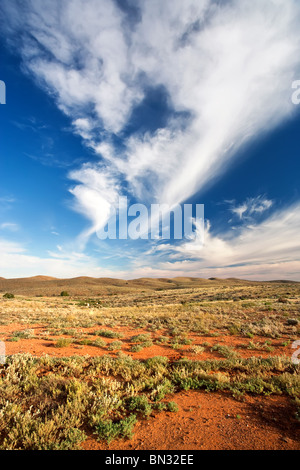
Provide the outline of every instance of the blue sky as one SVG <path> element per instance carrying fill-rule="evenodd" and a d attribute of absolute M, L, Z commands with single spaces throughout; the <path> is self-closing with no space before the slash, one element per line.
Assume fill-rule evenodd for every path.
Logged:
<path fill-rule="evenodd" d="M 300 279 L 300 252 L 299 248 L 300 214 L 299 176 L 300 170 L 300 107 L 292 102 L 292 83 L 300 78 L 300 4 L 295 0 L 245 0 L 221 2 L 209 0 L 127 0 L 122 2 L 115 0 L 27 0 L 2 0 L 0 8 L 0 52 L 1 56 L 0 79 L 6 83 L 6 104 L 0 106 L 0 277 L 21 277 L 41 274 L 59 277 L 89 276 L 130 278 L 155 276 L 239 277 L 249 279 Z M 100 240 L 96 233 L 106 224 L 119 196 L 127 196 L 130 203 L 153 204 L 205 204 L 205 230 L 204 245 L 196 238 L 188 240 Z"/>

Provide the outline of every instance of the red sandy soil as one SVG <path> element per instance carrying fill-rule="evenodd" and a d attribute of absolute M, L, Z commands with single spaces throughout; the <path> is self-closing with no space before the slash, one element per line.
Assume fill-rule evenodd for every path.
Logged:
<path fill-rule="evenodd" d="M 274 349 L 271 353 L 263 349 L 249 349 L 241 346 L 249 344 L 249 338 L 223 334 L 215 337 L 210 335 L 200 335 L 189 334 L 187 337 L 193 340 L 192 345 L 184 345 L 179 349 L 175 350 L 170 345 L 158 344 L 154 343 L 153 346 L 145 348 L 139 352 L 135 352 L 129 351 L 132 345 L 131 338 L 139 334 L 149 334 L 149 331 L 141 329 L 132 329 L 121 327 L 113 329 L 123 334 L 121 340 L 123 344 L 122 351 L 135 359 L 143 360 L 155 356 L 163 356 L 167 357 L 171 360 L 177 360 L 183 357 L 194 360 L 220 359 L 224 359 L 217 351 L 211 351 L 211 347 L 217 344 L 225 346 L 233 347 L 238 354 L 243 358 L 252 357 L 285 356 L 290 356 L 293 352 L 290 347 L 285 347 L 281 344 L 290 337 L 284 336 L 277 340 L 268 340 Z M 52 356 L 63 357 L 79 355 L 83 357 L 87 355 L 93 357 L 113 353 L 105 348 L 86 345 L 71 344 L 68 346 L 59 348 L 55 346 L 56 341 L 64 336 L 50 336 L 48 340 L 38 338 L 28 339 L 20 339 L 16 342 L 9 341 L 10 336 L 16 331 L 21 331 L 29 329 L 33 329 L 36 336 L 44 334 L 47 330 L 44 325 L 28 325 L 14 323 L 7 325 L 0 325 L 0 339 L 5 342 L 7 355 L 12 355 L 20 353 L 27 353 L 37 356 L 47 355 Z M 189 351 L 192 346 L 200 345 L 205 342 L 209 344 L 201 354 L 196 354 Z M 111 328 L 100 327 L 96 328 L 84 328 L 84 335 L 106 329 L 111 330 Z M 255 343 L 265 344 L 267 338 L 255 336 L 250 340 Z M 157 331 L 151 334 L 153 340 L 158 337 L 164 334 L 164 332 Z M 116 339 L 101 338 L 108 345 Z M 89 339 L 96 338 L 89 335 Z"/>
<path fill-rule="evenodd" d="M 166 398 L 169 401 L 175 400 L 179 408 L 178 412 L 153 412 L 149 419 L 143 419 L 137 422 L 134 429 L 134 437 L 130 440 L 115 440 L 108 446 L 104 441 L 98 442 L 95 435 L 90 435 L 82 445 L 82 449 L 93 450 L 245 450 L 300 450 L 300 435 L 299 422 L 295 417 L 295 409 L 291 399 L 285 396 L 253 396 L 247 395 L 240 401 L 233 398 L 230 394 L 200 391 L 182 391 Z M 119 280 L 107 279 L 77 278 L 68 280 L 38 276 L 34 278 L 9 280 L 0 278 L 0 292 L 34 297 L 46 296 L 56 302 L 55 296 L 59 296 L 62 290 L 67 290 L 72 298 L 100 296 L 101 300 L 118 303 L 119 298 L 125 304 L 137 306 L 136 301 L 148 302 L 156 304 L 177 303 L 181 298 L 187 301 L 214 297 L 215 294 L 230 291 L 235 298 L 250 294 L 255 297 L 257 291 L 261 297 L 263 292 L 284 295 L 288 290 L 289 302 L 299 301 L 299 283 L 279 281 L 275 283 L 257 283 L 233 279 L 221 280 L 211 280 L 191 278 Z M 123 333 L 122 352 L 136 359 L 145 359 L 155 356 L 164 356 L 174 361 L 184 357 L 195 360 L 224 359 L 217 351 L 211 351 L 211 347 L 217 344 L 232 347 L 243 358 L 257 356 L 291 356 L 294 351 L 290 346 L 283 346 L 283 342 L 291 340 L 287 333 L 279 338 L 270 340 L 265 337 L 252 337 L 251 342 L 263 344 L 268 339 L 274 349 L 270 352 L 264 349 L 246 349 L 250 339 L 218 330 L 218 336 L 189 334 L 188 338 L 193 339 L 192 345 L 187 345 L 175 350 L 170 345 L 156 344 L 154 339 L 166 333 L 157 331 L 151 333 L 142 329 L 112 328 Z M 61 348 L 55 347 L 55 343 L 62 336 L 47 334 L 47 324 L 25 324 L 20 322 L 7 325 L 0 325 L 0 340 L 5 342 L 6 354 L 29 353 L 35 356 L 47 355 L 52 357 L 116 355 L 106 348 L 114 340 L 100 337 L 107 345 L 103 348 L 74 344 Z M 132 344 L 132 337 L 141 333 L 151 334 L 153 345 L 137 353 L 130 351 Z M 16 342 L 9 340 L 14 332 L 33 328 L 36 338 L 28 339 L 20 339 Z M 100 326 L 92 328 L 79 328 L 87 339 L 96 339 L 88 334 L 106 327 Z M 196 354 L 190 351 L 191 346 L 202 345 L 205 341 L 208 345 L 202 353 Z M 12 321 L 18 318 L 12 308 Z M 186 296 L 180 297 L 186 288 Z M 122 294 L 126 294 L 123 301 Z"/>
<path fill-rule="evenodd" d="M 149 418 L 138 422 L 135 427 L 133 439 L 113 441 L 109 447 L 104 441 L 98 442 L 95 436 L 90 436 L 81 446 L 86 450 L 219 450 L 300 450 L 300 432 L 299 423 L 294 417 L 295 410 L 289 398 L 281 396 L 261 397 L 246 396 L 241 402 L 224 393 L 209 393 L 202 391 L 179 392 L 168 400 L 175 400 L 179 408 L 179 412 L 154 412 Z M 17 342 L 6 341 L 13 332 L 33 328 L 36 336 L 47 330 L 43 325 L 14 324 L 0 325 L 1 340 L 5 341 L 7 355 L 19 353 L 29 353 L 36 356 L 48 355 L 60 357 L 79 355 L 95 356 L 112 353 L 106 349 L 86 346 L 71 345 L 62 349 L 54 346 L 58 336 L 52 337 L 48 340 L 42 339 L 21 339 Z M 169 357 L 170 360 L 176 360 L 182 357 L 201 360 L 223 358 L 208 346 L 204 352 L 196 355 L 188 351 L 189 345 L 177 351 L 167 346 L 155 344 L 138 353 L 129 352 L 132 336 L 146 332 L 142 330 L 117 329 L 124 334 L 122 351 L 136 359 L 144 359 L 159 355 Z M 206 341 L 209 345 L 220 344 L 234 347 L 241 357 L 262 356 L 290 355 L 290 348 L 282 346 L 283 338 L 272 340 L 273 352 L 242 349 L 238 345 L 248 343 L 248 339 L 236 336 L 224 335 L 216 337 L 188 335 L 194 339 L 193 345 Z M 264 343 L 266 338 L 254 337 L 251 341 Z M 101 328 L 86 328 L 85 333 L 96 331 Z M 103 338 L 107 344 L 114 340 Z M 153 338 L 161 334 L 157 331 Z"/>
<path fill-rule="evenodd" d="M 300 429 L 295 426 L 295 420 L 291 419 L 293 412 L 289 399 L 282 397 L 246 397 L 243 402 L 234 400 L 231 396 L 219 393 L 209 393 L 202 391 L 189 391 L 178 393 L 173 397 L 179 407 L 179 412 L 156 413 L 150 416 L 148 420 L 139 421 L 136 425 L 133 438 L 129 440 L 121 440 L 113 441 L 110 446 L 91 437 L 84 442 L 82 446 L 84 450 L 300 450 Z"/>

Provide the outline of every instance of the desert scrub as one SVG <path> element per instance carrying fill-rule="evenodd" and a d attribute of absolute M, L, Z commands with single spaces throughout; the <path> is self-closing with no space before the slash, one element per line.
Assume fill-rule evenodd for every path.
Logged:
<path fill-rule="evenodd" d="M 221 355 L 226 358 L 230 359 L 234 359 L 239 357 L 238 353 L 232 348 L 228 346 L 217 344 L 211 348 L 211 351 L 216 351 Z"/>
<path fill-rule="evenodd" d="M 81 346 L 89 346 L 93 345 L 93 341 L 92 340 L 87 338 L 83 338 L 83 339 L 76 340 L 75 343 Z"/>
<path fill-rule="evenodd" d="M 106 347 L 106 342 L 100 338 L 92 341 L 92 346 L 99 347 L 97 348 L 102 348 Z"/>
<path fill-rule="evenodd" d="M 300 387 L 299 366 L 291 364 L 290 360 L 284 357 L 264 358 L 235 359 L 229 359 L 222 361 L 196 361 L 182 360 L 178 362 L 171 375 L 171 379 L 177 386 L 186 390 L 191 389 L 204 389 L 212 391 L 219 390 L 228 390 L 234 395 L 240 395 L 245 393 L 264 394 L 269 394 L 273 393 L 278 394 L 284 393 L 294 398 L 300 391 Z"/>
<path fill-rule="evenodd" d="M 6 403 L 1 411 L 0 418 L 0 422 L 4 419 L 8 425 L 9 429 L 0 445 L 0 449 L 5 450 L 63 450 L 78 449 L 80 444 L 86 439 L 85 433 L 81 430 L 71 425 L 72 421 L 72 414 L 61 408 L 59 411 L 62 414 L 52 412 L 47 419 L 43 419 L 38 411 L 34 412 L 29 408 L 25 413 L 22 409 L 22 406 L 10 404 Z M 67 414 L 68 420 L 66 418 Z"/>
<path fill-rule="evenodd" d="M 4 299 L 13 299 L 15 298 L 14 294 L 10 293 L 5 293 L 3 296 Z"/>
<path fill-rule="evenodd" d="M 78 381 L 74 380 L 52 380 L 48 377 L 38 377 L 39 362 L 27 355 L 25 356 L 17 356 L 12 359 L 8 358 L 8 363 L 5 368 L 7 373 L 0 382 L 1 397 L 0 402 L 0 448 L 8 450 L 18 449 L 39 450 L 62 450 L 75 449 L 86 437 L 84 432 L 80 429 L 82 422 L 85 405 L 85 386 Z M 50 399 L 60 397 L 59 403 Z M 22 396 L 17 397 L 16 393 Z"/>
<path fill-rule="evenodd" d="M 151 337 L 149 334 L 138 334 L 140 335 L 136 335 L 131 338 L 131 342 L 136 343 L 141 343 L 152 342 Z"/>
<path fill-rule="evenodd" d="M 114 422 L 111 420 L 101 421 L 96 425 L 95 429 L 95 433 L 99 439 L 104 439 L 109 443 L 117 438 L 131 438 L 133 433 L 133 429 L 135 424 L 137 420 L 136 415 L 132 414 L 130 416 L 119 421 Z"/>
<path fill-rule="evenodd" d="M 70 346 L 73 342 L 73 340 L 69 338 L 61 338 L 57 340 L 54 345 L 57 348 L 62 348 Z"/>
<path fill-rule="evenodd" d="M 85 346 L 91 346 L 101 348 L 105 348 L 106 346 L 106 342 L 99 338 L 100 339 L 95 339 L 95 340 L 87 338 L 82 338 L 84 339 L 76 340 L 75 343 L 76 344 L 82 347 Z"/>
<path fill-rule="evenodd" d="M 131 352 L 140 352 L 145 348 L 140 344 L 134 344 L 136 345 L 132 345 L 130 349 Z"/>
<path fill-rule="evenodd" d="M 127 407 L 130 411 L 134 411 L 141 414 L 144 417 L 149 417 L 152 412 L 152 406 L 148 399 L 146 395 L 142 394 L 144 395 L 131 397 L 127 400 Z"/>
<path fill-rule="evenodd" d="M 24 339 L 30 339 L 34 338 L 34 330 L 32 329 L 24 329 L 26 330 L 22 330 L 13 332 L 12 336 L 13 338 Z"/>
<path fill-rule="evenodd" d="M 0 449 L 78 449 L 85 438 L 85 432 L 89 435 L 94 433 L 100 439 L 104 439 L 110 442 L 116 438 L 131 437 L 136 420 L 147 418 L 152 410 L 161 411 L 168 409 L 167 401 L 170 394 L 189 389 L 213 391 L 223 390 L 237 397 L 247 394 L 284 394 L 290 397 L 296 402 L 300 394 L 300 366 L 292 363 L 288 357 L 250 358 L 246 359 L 234 357 L 223 359 L 202 361 L 183 359 L 172 363 L 165 357 L 154 357 L 142 361 L 133 359 L 123 353 L 120 357 L 104 356 L 43 357 L 37 358 L 30 355 L 18 355 L 7 357 L 7 362 L 0 366 Z"/>
<path fill-rule="evenodd" d="M 111 342 L 108 346 L 108 350 L 111 351 L 117 351 L 121 350 L 123 343 L 120 341 L 115 341 Z"/>
<path fill-rule="evenodd" d="M 175 392 L 175 387 L 171 380 L 167 378 L 162 378 L 158 376 L 156 376 L 156 377 L 147 381 L 145 385 L 146 385 L 146 390 L 151 390 L 150 395 L 150 399 L 155 402 L 161 401 L 163 399 L 169 394 L 171 394 Z"/>
<path fill-rule="evenodd" d="M 66 291 L 62 291 L 60 294 L 61 297 L 68 297 L 69 295 L 70 294 Z"/>
<path fill-rule="evenodd" d="M 167 344 L 169 340 L 170 339 L 166 336 L 160 336 L 156 339 L 156 343 L 159 344 Z"/>
<path fill-rule="evenodd" d="M 151 337 L 149 334 L 140 334 L 132 337 L 131 340 L 132 343 L 136 343 L 131 347 L 130 351 L 135 352 L 139 352 L 145 348 L 147 347 L 151 347 L 153 344 Z"/>
<path fill-rule="evenodd" d="M 151 347 L 153 345 L 152 341 L 146 341 L 144 342 L 132 345 L 130 349 L 131 352 L 139 352 L 143 350 L 144 348 Z"/>
<path fill-rule="evenodd" d="M 175 350 L 179 350 L 183 348 L 184 347 L 180 344 L 176 342 L 172 342 L 170 345 L 171 348 Z"/>
<path fill-rule="evenodd" d="M 239 323 L 233 323 L 235 324 L 228 325 L 227 328 L 230 335 L 237 335 L 241 334 L 242 330 L 242 325 Z"/>
<path fill-rule="evenodd" d="M 250 323 L 245 330 L 245 334 L 250 333 L 253 335 L 262 336 L 273 338 L 278 338 L 283 334 L 284 330 L 284 329 L 283 325 L 279 322 L 268 318 L 263 318 L 265 319 L 259 320 L 259 321 L 254 323 L 254 322 Z"/>
<path fill-rule="evenodd" d="M 195 345 L 191 347 L 190 346 L 189 351 L 192 353 L 196 354 L 200 354 L 204 352 L 205 351 L 205 347 L 204 347 L 200 345 Z"/>
<path fill-rule="evenodd" d="M 254 341 L 249 341 L 248 345 L 247 346 L 246 345 L 247 349 L 252 350 L 260 350 L 262 348 L 261 343 L 257 342 L 256 344 Z"/>
<path fill-rule="evenodd" d="M 185 336 L 186 335 L 181 335 L 179 336 L 175 336 L 172 338 L 171 345 L 188 345 L 192 344 L 193 341 Z"/>
<path fill-rule="evenodd" d="M 175 401 L 171 401 L 167 403 L 167 410 L 171 412 L 178 412 L 179 410 L 179 408 Z"/>
<path fill-rule="evenodd" d="M 122 338 L 124 334 L 110 330 L 99 330 L 95 332 L 96 335 L 101 336 L 108 338 Z"/>

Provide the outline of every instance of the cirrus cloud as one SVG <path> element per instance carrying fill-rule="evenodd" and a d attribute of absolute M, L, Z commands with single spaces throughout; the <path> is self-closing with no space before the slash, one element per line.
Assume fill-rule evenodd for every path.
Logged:
<path fill-rule="evenodd" d="M 73 130 L 94 153 L 91 162 L 69 172 L 69 190 L 73 197 L 73 208 L 89 220 L 91 226 L 82 232 L 80 239 L 84 247 L 87 240 L 105 225 L 119 196 L 125 194 L 143 203 L 157 202 L 171 206 L 185 201 L 199 191 L 203 191 L 238 159 L 241 148 L 253 140 L 265 135 L 293 117 L 296 111 L 291 99 L 291 84 L 300 72 L 299 50 L 300 46 L 300 6 L 298 0 L 230 0 L 223 2 L 208 0 L 145 0 L 127 1 L 120 8 L 120 2 L 111 0 L 36 0 L 1 0 L 1 11 L 5 18 L 4 31 L 22 56 L 24 70 L 53 97 L 58 106 L 70 119 Z M 205 252 L 192 241 L 171 249 L 172 261 L 160 266 L 162 272 L 201 269 L 222 269 L 227 272 L 232 265 L 270 266 L 276 263 L 299 263 L 291 257 L 298 252 L 298 206 L 293 206 L 274 218 L 269 218 L 242 229 L 233 238 L 227 232 L 216 238 L 208 230 Z M 154 128 L 138 122 L 129 132 L 135 110 L 143 106 L 149 90 L 162 90 L 166 98 L 167 118 Z M 242 220 L 266 214 L 273 202 L 267 198 L 258 200 L 249 198 L 245 203 L 232 207 L 232 212 Z M 154 270 L 137 265 L 136 273 Z M 132 9 L 136 12 L 134 17 L 127 14 Z"/>

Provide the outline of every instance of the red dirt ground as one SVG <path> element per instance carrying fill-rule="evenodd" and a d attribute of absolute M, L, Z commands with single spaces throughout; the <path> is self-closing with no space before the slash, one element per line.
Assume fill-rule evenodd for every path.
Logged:
<path fill-rule="evenodd" d="M 133 439 L 113 441 L 110 446 L 103 442 L 97 442 L 96 437 L 90 436 L 81 446 L 86 450 L 205 450 L 300 450 L 300 432 L 299 423 L 294 417 L 294 411 L 290 399 L 282 396 L 258 397 L 246 396 L 241 402 L 224 393 L 209 393 L 202 391 L 179 392 L 168 400 L 174 399 L 180 408 L 178 412 L 152 413 L 148 420 L 144 419 L 136 424 Z M 17 342 L 6 341 L 13 332 L 33 328 L 35 336 L 47 331 L 43 325 L 14 324 L 0 325 L 1 340 L 5 341 L 7 355 L 19 353 L 29 353 L 36 356 L 48 355 L 62 357 L 73 355 L 94 356 L 112 353 L 105 349 L 89 346 L 80 346 L 73 344 L 67 347 L 59 348 L 53 346 L 58 337 L 52 337 L 48 339 L 21 339 Z M 160 355 L 175 360 L 183 356 L 192 359 L 217 359 L 222 357 L 208 347 L 205 352 L 196 355 L 188 351 L 189 345 L 174 351 L 170 346 L 154 345 L 138 353 L 130 352 L 132 336 L 146 331 L 117 328 L 124 334 L 122 351 L 136 359 L 143 359 Z M 238 348 L 238 344 L 245 344 L 249 340 L 236 336 L 225 335 L 216 337 L 188 335 L 194 339 L 193 345 L 206 341 L 211 346 L 218 344 L 233 346 L 242 357 L 278 355 L 288 355 L 291 349 L 282 347 L 283 337 L 278 342 L 272 341 L 273 353 L 261 350 L 250 350 L 243 348 Z M 266 338 L 252 338 L 252 341 L 264 343 Z M 97 330 L 86 328 L 85 333 Z M 104 338 L 107 344 L 114 340 Z M 159 336 L 161 332 L 156 332 L 154 336 Z"/>
<path fill-rule="evenodd" d="M 88 450 L 226 450 L 300 450 L 300 429 L 295 427 L 295 422 L 290 418 L 293 412 L 289 400 L 284 397 L 255 397 L 246 397 L 243 402 L 234 400 L 231 396 L 219 393 L 209 393 L 202 391 L 189 391 L 175 394 L 174 398 L 179 407 L 179 412 L 156 413 L 150 416 L 148 420 L 141 421 L 136 424 L 133 438 L 125 441 L 121 440 L 114 441 L 109 445 L 97 442 L 92 436 L 83 443 L 83 449 Z"/>
<path fill-rule="evenodd" d="M 160 345 L 155 343 L 150 347 L 145 348 L 139 352 L 135 352 L 129 351 L 132 345 L 131 338 L 136 335 L 145 333 L 149 334 L 149 332 L 142 329 L 131 329 L 119 327 L 115 330 L 123 334 L 121 340 L 123 344 L 122 351 L 135 359 L 139 359 L 143 360 L 155 356 L 163 356 L 167 357 L 171 360 L 177 360 L 183 357 L 193 360 L 221 359 L 223 358 L 217 351 L 211 351 L 211 347 L 217 344 L 234 348 L 237 353 L 243 358 L 252 357 L 285 356 L 290 356 L 293 352 L 289 347 L 285 347 L 281 344 L 289 337 L 282 336 L 279 340 L 269 340 L 274 349 L 271 353 L 263 349 L 248 349 L 241 346 L 249 343 L 250 340 L 244 337 L 234 336 L 226 334 L 215 337 L 208 335 L 197 335 L 189 334 L 188 337 L 193 340 L 192 345 L 184 345 L 179 349 L 175 350 L 169 345 Z M 93 357 L 105 354 L 114 354 L 105 348 L 100 348 L 95 346 L 72 344 L 68 346 L 59 348 L 55 346 L 56 341 L 64 336 L 50 336 L 48 340 L 38 338 L 28 339 L 20 339 L 16 342 L 9 341 L 10 336 L 16 331 L 20 331 L 29 329 L 33 329 L 36 336 L 41 335 L 48 329 L 41 325 L 27 325 L 15 323 L 7 325 L 0 325 L 0 339 L 5 342 L 7 355 L 11 355 L 21 353 L 29 353 L 36 356 L 47 355 L 61 357 L 80 355 Z M 205 342 L 209 344 L 201 354 L 196 354 L 189 351 L 191 346 L 200 345 Z M 262 344 L 266 342 L 266 338 L 255 336 L 250 341 Z M 97 328 L 85 328 L 85 334 L 106 329 L 105 327 Z M 157 330 L 152 336 L 153 340 L 164 333 Z M 115 339 L 102 338 L 108 346 Z"/>

